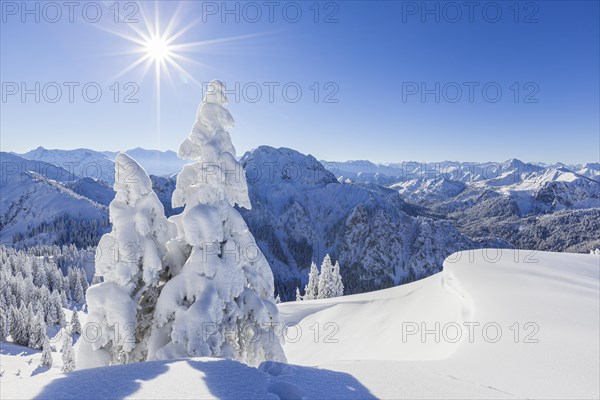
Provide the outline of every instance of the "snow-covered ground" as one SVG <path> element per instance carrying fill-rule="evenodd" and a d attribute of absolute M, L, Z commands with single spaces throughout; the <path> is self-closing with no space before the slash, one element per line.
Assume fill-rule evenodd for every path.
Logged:
<path fill-rule="evenodd" d="M 210 359 L 160 361 L 78 371 L 68 374 L 60 373 L 60 353 L 54 353 L 54 366 L 48 371 L 34 373 L 41 353 L 3 343 L 0 358 L 0 398 L 8 398 L 274 398 L 598 398 L 600 394 L 600 256 L 501 250 L 459 252 L 447 259 L 442 272 L 417 282 L 385 290 L 340 298 L 279 304 L 282 317 L 288 324 L 299 324 L 288 329 L 284 349 L 290 365 L 265 363 L 258 370 L 233 361 Z"/>

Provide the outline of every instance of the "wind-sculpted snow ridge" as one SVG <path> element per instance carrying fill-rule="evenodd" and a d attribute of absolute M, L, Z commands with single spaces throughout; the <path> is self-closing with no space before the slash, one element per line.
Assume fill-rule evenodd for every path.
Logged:
<path fill-rule="evenodd" d="M 299 340 L 286 340 L 285 351 L 290 363 L 319 366 L 349 373 L 356 377 L 379 398 L 598 398 L 600 369 L 600 257 L 596 255 L 581 255 L 512 250 L 487 249 L 455 253 L 444 262 L 444 271 L 420 281 L 385 290 L 340 298 L 286 303 L 280 305 L 282 317 L 287 324 L 296 323 L 287 333 L 291 339 L 302 333 Z"/>

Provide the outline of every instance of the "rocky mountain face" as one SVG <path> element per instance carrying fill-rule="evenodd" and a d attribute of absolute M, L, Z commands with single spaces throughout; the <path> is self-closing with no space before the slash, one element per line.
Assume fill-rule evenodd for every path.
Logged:
<path fill-rule="evenodd" d="M 424 277 L 438 271 L 445 257 L 457 250 L 475 248 L 478 244 L 458 232 L 449 222 L 431 217 L 425 209 L 405 202 L 396 191 L 379 186 L 341 183 L 312 156 L 306 156 L 289 149 L 276 149 L 264 146 L 245 154 L 240 161 L 246 171 L 252 210 L 240 210 L 261 249 L 267 257 L 280 285 L 280 293 L 291 293 L 305 281 L 311 261 L 319 262 L 327 253 L 340 262 L 346 286 L 355 292 L 390 286 Z"/>

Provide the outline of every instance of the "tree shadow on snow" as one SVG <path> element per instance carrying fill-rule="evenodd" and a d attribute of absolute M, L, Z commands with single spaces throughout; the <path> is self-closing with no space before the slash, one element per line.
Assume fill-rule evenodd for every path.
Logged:
<path fill-rule="evenodd" d="M 197 361 L 191 360 L 187 362 L 194 368 L 202 372 L 204 376 L 205 383 L 213 396 L 220 399 L 242 398 L 255 399 L 280 399 L 284 400 L 303 399 L 375 399 L 368 389 L 352 376 L 346 373 L 310 367 L 299 366 L 273 362 L 264 362 L 256 369 L 234 361 L 223 360 L 211 362 Z"/>
<path fill-rule="evenodd" d="M 36 354 L 41 353 L 41 350 L 37 350 L 7 342 L 0 342 L 0 354 L 5 355 L 16 355 L 27 356 Z"/>
<path fill-rule="evenodd" d="M 50 382 L 36 398 L 41 399 L 79 399 L 83 398 L 104 399 L 122 399 L 126 397 L 140 397 L 141 393 L 137 393 L 143 382 L 153 380 L 174 367 L 172 372 L 153 384 L 162 387 L 160 397 L 168 393 L 170 398 L 198 398 L 211 397 L 221 399 L 268 399 L 272 400 L 315 399 L 375 399 L 368 389 L 352 376 L 346 373 L 316 368 L 291 365 L 273 362 L 263 362 L 257 370 L 237 361 L 207 358 L 180 360 L 143 362 L 132 364 L 82 370 L 69 373 Z M 200 373 L 189 373 L 196 370 Z"/>
<path fill-rule="evenodd" d="M 35 399 L 80 399 L 84 398 L 103 399 L 122 399 L 135 393 L 140 387 L 142 382 L 150 380 L 167 371 L 168 367 L 167 362 L 146 362 L 137 364 L 133 369 L 131 364 L 80 370 L 68 373 L 50 382 Z"/>

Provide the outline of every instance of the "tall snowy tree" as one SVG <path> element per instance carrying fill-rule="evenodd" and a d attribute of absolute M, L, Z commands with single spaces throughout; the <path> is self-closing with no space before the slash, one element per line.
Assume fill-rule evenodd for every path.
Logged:
<path fill-rule="evenodd" d="M 305 287 L 303 300 L 310 300 L 317 299 L 318 295 L 319 275 L 319 271 L 318 271 L 316 263 L 312 262 L 309 274 L 308 284 Z"/>
<path fill-rule="evenodd" d="M 327 254 L 324 258 L 321 268 L 318 285 L 318 299 L 324 299 L 333 297 L 334 292 L 334 288 L 333 267 L 330 256 Z"/>
<path fill-rule="evenodd" d="M 103 282 L 90 286 L 87 292 L 88 316 L 88 323 L 98 327 L 99 335 L 97 342 L 81 341 L 78 353 L 78 365 L 82 368 L 144 360 L 146 356 L 146 344 L 150 331 L 151 321 L 159 288 L 161 277 L 165 270 L 163 262 L 167 241 L 175 235 L 176 227 L 165 218 L 163 206 L 152 189 L 151 180 L 141 166 L 126 154 L 119 153 L 115 161 L 115 197 L 109 208 L 112 231 L 102 237 L 97 249 L 96 275 L 103 277 Z M 81 279 L 77 278 L 77 286 L 81 287 Z"/>
<path fill-rule="evenodd" d="M 273 275 L 265 258 L 258 248 L 246 224 L 234 206 L 250 208 L 247 186 L 242 168 L 235 158 L 235 152 L 227 128 L 233 127 L 234 120 L 225 106 L 227 101 L 223 82 L 212 81 L 198 109 L 192 131 L 179 148 L 179 157 L 193 161 L 178 174 L 172 201 L 174 207 L 186 206 L 182 214 L 170 218 L 177 224 L 178 234 L 176 241 L 169 244 L 172 251 L 168 258 L 176 262 L 170 269 L 172 277 L 164 286 L 158 299 L 148 357 L 162 359 L 192 356 L 209 356 L 233 358 L 254 366 L 265 360 L 284 361 L 285 357 L 279 340 L 280 318 L 273 299 L 274 288 Z"/>
<path fill-rule="evenodd" d="M 63 342 L 62 351 L 62 357 L 63 365 L 61 371 L 64 372 L 71 372 L 75 370 L 75 356 L 73 348 L 73 344 L 71 336 L 65 329 L 62 334 L 65 338 Z"/>

